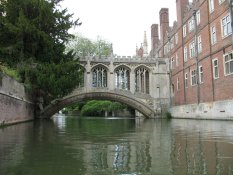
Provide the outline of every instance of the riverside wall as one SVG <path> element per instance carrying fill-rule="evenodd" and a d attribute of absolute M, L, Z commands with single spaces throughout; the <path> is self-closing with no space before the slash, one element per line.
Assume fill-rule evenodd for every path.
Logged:
<path fill-rule="evenodd" d="M 185 105 L 175 106 L 169 109 L 173 118 L 177 118 L 196 119 L 208 119 L 227 120 L 233 120 L 233 98 L 232 100 L 228 100 L 211 102 L 207 103 L 193 104 Z"/>
<path fill-rule="evenodd" d="M 0 71 L 0 126 L 7 125 L 15 123 L 23 122 L 31 120 L 35 119 L 34 118 L 34 104 L 31 99 L 32 99 L 26 91 L 24 86 L 12 78 L 8 76 L 3 74 Z"/>

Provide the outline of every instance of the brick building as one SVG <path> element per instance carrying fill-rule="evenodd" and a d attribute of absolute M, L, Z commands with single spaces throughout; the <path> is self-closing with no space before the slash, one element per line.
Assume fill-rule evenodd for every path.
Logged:
<path fill-rule="evenodd" d="M 170 58 L 171 78 L 171 98 L 172 106 L 177 106 L 193 104 L 199 105 L 207 103 L 213 106 L 213 102 L 224 101 L 231 101 L 231 105 L 233 105 L 233 55 L 231 17 L 231 9 L 229 4 L 229 0 L 194 0 L 190 3 L 189 0 L 176 0 L 177 18 L 172 27 L 169 27 L 169 10 L 163 7 L 160 11 L 160 39 L 158 34 L 159 29 L 158 24 L 153 24 L 151 27 L 151 56 L 166 57 Z M 222 112 L 226 112 L 227 109 L 218 109 Z M 204 112 L 209 112 L 206 108 Z"/>

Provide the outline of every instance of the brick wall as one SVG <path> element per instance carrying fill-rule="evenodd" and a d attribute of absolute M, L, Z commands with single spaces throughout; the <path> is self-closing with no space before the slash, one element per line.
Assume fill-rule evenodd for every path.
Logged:
<path fill-rule="evenodd" d="M 26 121 L 34 119 L 34 104 L 30 101 L 30 97 L 28 95 L 25 91 L 24 86 L 13 79 L 0 73 L 1 74 L 0 93 L 0 125 L 2 125 L 20 122 Z"/>
<path fill-rule="evenodd" d="M 220 4 L 218 0 L 214 0 L 214 10 L 210 13 L 209 6 L 209 0 L 204 0 L 194 1 L 188 5 L 186 0 L 176 0 L 177 8 L 177 25 L 172 27 L 167 37 L 164 38 L 163 45 L 158 48 L 157 53 L 161 53 L 165 45 L 174 41 L 171 39 L 178 35 L 178 43 L 173 43 L 174 47 L 164 56 L 174 60 L 172 67 L 172 76 L 171 80 L 174 87 L 172 102 L 173 106 L 188 104 L 203 103 L 216 101 L 233 99 L 233 74 L 225 75 L 224 70 L 224 55 L 232 51 L 232 38 L 231 34 L 227 36 L 223 37 L 222 20 L 225 16 L 229 14 L 229 9 L 227 0 Z M 196 85 L 191 85 L 191 71 L 197 69 L 197 65 L 203 67 L 203 82 L 199 83 Z M 195 41 L 195 37 L 201 36 L 202 51 L 196 56 L 190 57 L 190 42 Z M 200 22 L 197 26 L 196 30 L 189 31 L 189 21 L 193 17 L 194 11 L 196 11 L 200 10 Z M 219 77 L 216 80 L 213 76 L 213 58 L 218 60 Z M 212 44 L 211 35 L 212 37 L 211 30 L 214 25 L 216 32 L 217 43 Z M 188 87 L 184 86 L 185 78 L 185 73 L 188 73 Z M 187 61 L 184 61 L 184 47 L 187 47 Z M 186 31 L 187 35 L 183 38 L 183 26 L 186 25 Z M 176 91 L 177 83 L 177 78 L 179 78 L 179 85 L 180 89 Z M 178 65 L 174 62 L 178 61 Z M 177 55 L 178 59 L 175 59 Z"/>

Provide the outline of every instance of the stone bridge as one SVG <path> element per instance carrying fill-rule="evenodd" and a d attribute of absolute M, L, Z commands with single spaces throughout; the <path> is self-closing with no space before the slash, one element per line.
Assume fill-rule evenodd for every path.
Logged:
<path fill-rule="evenodd" d="M 169 88 L 169 69 L 168 60 L 164 58 L 148 58 L 126 57 L 115 57 L 87 57 L 80 59 L 80 63 L 83 67 L 82 74 L 83 72 L 83 82 L 79 85 L 83 88 L 78 88 L 67 96 L 60 99 L 55 100 L 41 112 L 40 117 L 50 117 L 63 108 L 74 103 L 93 99 L 117 101 L 125 104 L 135 109 L 136 111 L 136 115 L 143 115 L 149 118 L 153 118 L 159 115 L 162 109 L 166 108 L 168 106 L 170 93 Z"/>

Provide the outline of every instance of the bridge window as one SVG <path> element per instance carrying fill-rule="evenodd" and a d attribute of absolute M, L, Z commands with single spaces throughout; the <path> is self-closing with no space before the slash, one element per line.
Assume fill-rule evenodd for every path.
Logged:
<path fill-rule="evenodd" d="M 141 68 L 136 69 L 135 74 L 136 72 L 135 77 L 136 75 L 135 79 L 136 83 L 135 81 L 136 85 L 136 92 L 146 93 L 149 94 L 149 71 L 145 68 L 141 67 Z"/>
<path fill-rule="evenodd" d="M 98 67 L 94 69 L 93 68 L 92 75 L 92 86 L 95 87 L 107 87 L 107 70 L 103 67 Z"/>
<path fill-rule="evenodd" d="M 120 67 L 116 69 L 115 74 L 115 87 L 119 89 L 129 90 L 130 88 L 130 74 L 129 70 L 123 67 Z"/>

